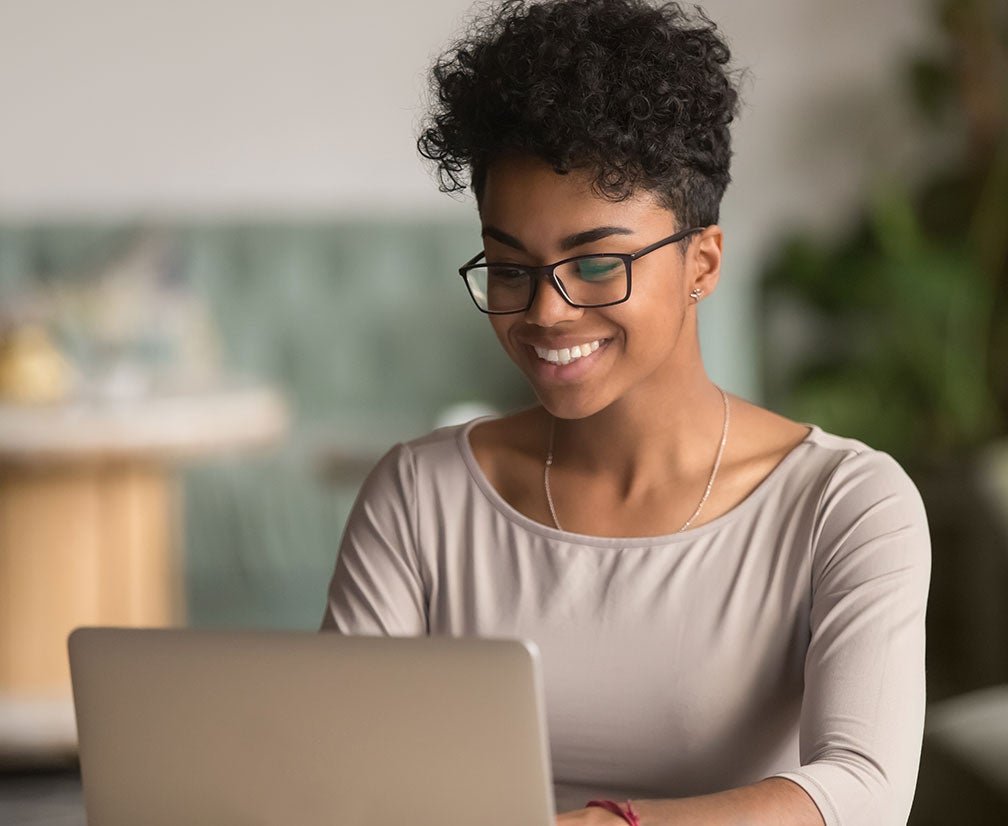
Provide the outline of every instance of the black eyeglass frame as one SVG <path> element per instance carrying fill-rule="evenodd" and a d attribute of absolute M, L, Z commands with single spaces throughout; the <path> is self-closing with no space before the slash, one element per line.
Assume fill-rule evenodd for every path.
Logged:
<path fill-rule="evenodd" d="M 493 266 L 487 262 L 479 262 L 485 255 L 485 249 L 461 266 L 458 271 L 474 304 L 480 312 L 490 315 L 501 315 L 525 312 L 531 307 L 534 301 L 539 282 L 547 278 L 567 304 L 576 308 L 593 309 L 617 305 L 626 302 L 630 297 L 632 289 L 632 262 L 667 245 L 680 241 L 692 234 L 704 231 L 707 227 L 692 227 L 680 231 L 632 253 L 594 253 L 575 256 L 547 265 L 536 266 L 515 264 L 506 266 L 526 272 L 533 277 L 530 288 L 528 303 L 523 307 L 512 310 L 491 310 L 480 307 L 469 283 L 467 275 L 470 270 L 480 267 Z M 555 272 L 558 267 L 575 261 L 599 257 L 617 258 L 623 261 L 626 274 L 626 293 L 621 299 L 600 304 L 580 304 L 573 301 Z"/>

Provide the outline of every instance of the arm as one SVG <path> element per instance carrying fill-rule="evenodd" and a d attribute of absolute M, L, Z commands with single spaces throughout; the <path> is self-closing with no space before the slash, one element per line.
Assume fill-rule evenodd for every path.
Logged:
<path fill-rule="evenodd" d="M 823 826 L 901 826 L 906 823 L 915 786 L 924 716 L 924 617 L 930 568 L 929 537 L 923 508 L 915 488 L 895 462 L 880 453 L 852 453 L 839 463 L 819 497 L 811 539 L 811 603 L 800 726 L 800 767 L 749 786 L 700 797 L 675 800 L 633 801 L 644 826 Z M 620 818 L 595 808 L 568 813 L 557 820 L 564 826 L 619 826 Z"/>
<path fill-rule="evenodd" d="M 417 549 L 415 523 L 415 480 L 411 452 L 400 444 L 381 459 L 362 486 L 346 524 L 329 590 L 321 629 L 348 634 L 414 636 L 427 634 L 427 599 Z"/>
<path fill-rule="evenodd" d="M 709 795 L 673 800 L 634 800 L 634 806 L 640 817 L 641 826 L 715 826 L 824 826 L 824 821 L 816 805 L 799 786 L 783 778 L 770 778 L 756 784 Z M 626 826 L 621 818 L 602 809 L 593 807 L 559 815 L 556 826 Z"/>
<path fill-rule="evenodd" d="M 852 455 L 837 467 L 821 498 L 813 540 L 811 638 L 805 662 L 805 686 L 800 725 L 800 769 L 782 775 L 801 785 L 818 805 L 828 826 L 901 826 L 907 822 L 917 779 L 925 708 L 925 613 L 930 574 L 930 541 L 925 512 L 916 488 L 894 461 L 883 454 L 869 452 Z"/>

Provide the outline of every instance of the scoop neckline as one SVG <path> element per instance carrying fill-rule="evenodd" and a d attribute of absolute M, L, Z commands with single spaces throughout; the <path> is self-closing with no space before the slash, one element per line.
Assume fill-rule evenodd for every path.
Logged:
<path fill-rule="evenodd" d="M 551 539 L 560 539 L 569 543 L 605 547 L 644 547 L 683 542 L 715 532 L 740 518 L 755 507 L 766 497 L 776 481 L 807 447 L 815 443 L 822 432 L 818 425 L 802 423 L 810 429 L 803 440 L 793 447 L 748 495 L 734 507 L 714 519 L 695 528 L 669 534 L 640 537 L 604 537 L 563 530 L 536 521 L 517 510 L 502 497 L 486 477 L 472 450 L 469 435 L 475 425 L 496 418 L 492 416 L 483 416 L 457 427 L 456 442 L 469 474 L 491 506 L 509 521 L 530 532 Z"/>

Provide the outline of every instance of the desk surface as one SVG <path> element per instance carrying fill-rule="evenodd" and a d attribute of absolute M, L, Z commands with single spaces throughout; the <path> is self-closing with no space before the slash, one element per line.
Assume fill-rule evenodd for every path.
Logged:
<path fill-rule="evenodd" d="M 86 826 L 86 820 L 79 771 L 69 768 L 43 770 L 0 770 L 0 824 L 7 826 Z"/>

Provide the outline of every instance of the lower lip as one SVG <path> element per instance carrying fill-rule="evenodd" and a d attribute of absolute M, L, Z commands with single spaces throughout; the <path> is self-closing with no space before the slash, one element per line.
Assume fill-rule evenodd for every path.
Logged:
<path fill-rule="evenodd" d="M 610 340 L 606 339 L 600 341 L 599 347 L 590 354 L 574 360 L 566 364 L 553 363 L 540 358 L 533 347 L 528 348 L 535 366 L 539 375 L 546 379 L 556 381 L 574 381 L 580 378 L 591 368 L 595 361 L 608 346 Z"/>

